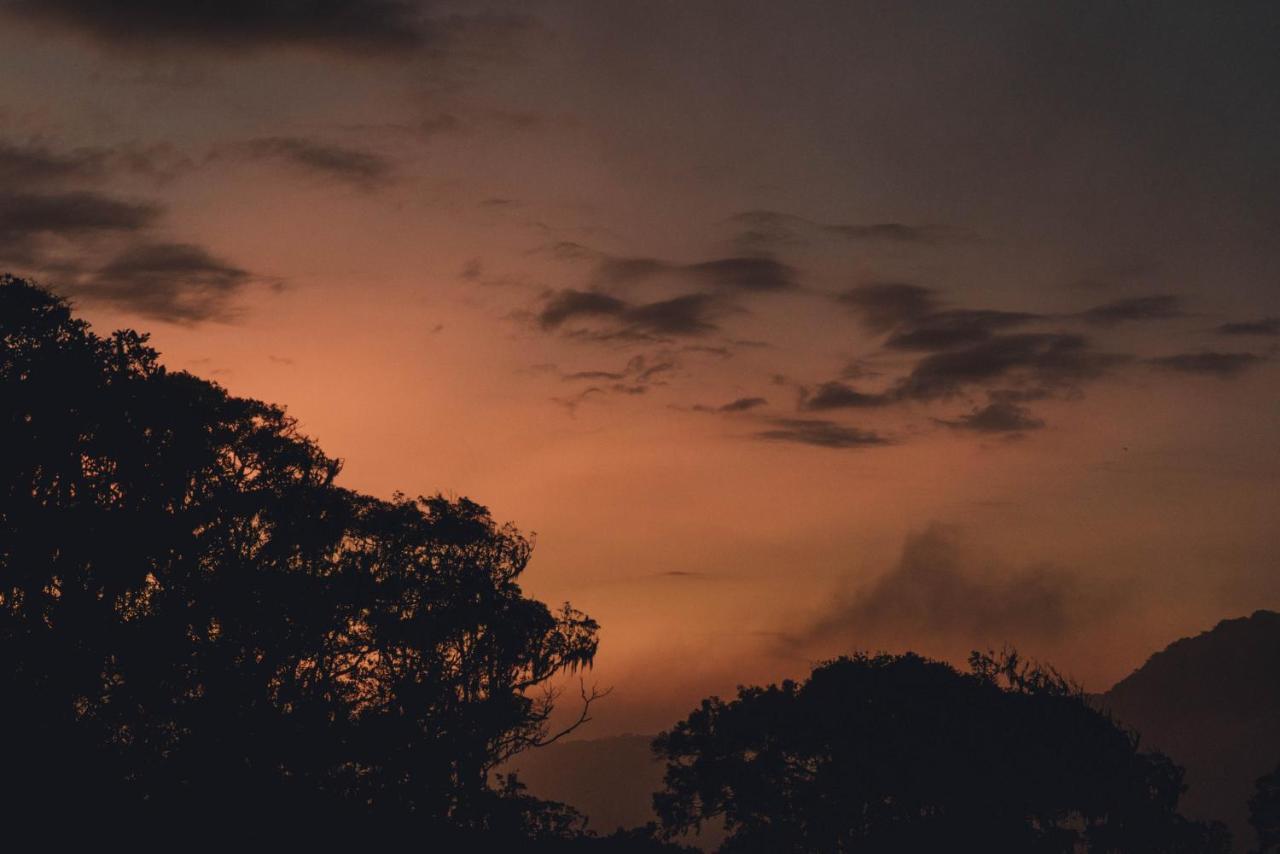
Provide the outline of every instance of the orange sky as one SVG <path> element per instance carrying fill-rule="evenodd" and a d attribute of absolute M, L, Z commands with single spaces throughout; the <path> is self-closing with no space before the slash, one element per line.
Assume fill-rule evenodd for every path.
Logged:
<path fill-rule="evenodd" d="M 604 625 L 595 679 L 616 688 L 587 735 L 664 727 L 706 693 L 804 672 L 811 661 L 854 648 L 909 648 L 959 658 L 970 648 L 1012 642 L 1102 689 L 1173 638 L 1280 601 L 1277 545 L 1280 170 L 1275 10 L 1105 7 L 1073 19 L 1026 8 L 789 4 L 411 5 L 355 0 L 342 27 L 304 3 L 292 18 L 260 11 L 194 12 L 133 0 L 119 28 L 81 1 L 0 4 L 0 264 L 64 291 L 96 326 L 150 329 L 168 364 L 286 406 L 329 453 L 345 459 L 344 484 L 373 493 L 464 493 L 538 537 L 526 589 L 551 602 L 569 598 Z"/>

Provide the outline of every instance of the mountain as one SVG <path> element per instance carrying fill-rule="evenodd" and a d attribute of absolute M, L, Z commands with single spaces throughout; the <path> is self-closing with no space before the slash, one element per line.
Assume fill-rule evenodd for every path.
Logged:
<path fill-rule="evenodd" d="M 1163 751 L 1186 769 L 1187 791 L 1182 801 L 1182 811 L 1191 817 L 1220 819 L 1230 826 L 1239 852 L 1254 845 L 1254 836 L 1247 820 L 1247 803 L 1257 779 L 1280 763 L 1280 612 L 1259 611 L 1248 617 L 1222 621 L 1210 631 L 1174 642 L 1100 697 L 1101 705 L 1122 722 L 1140 732 L 1145 746 Z"/>

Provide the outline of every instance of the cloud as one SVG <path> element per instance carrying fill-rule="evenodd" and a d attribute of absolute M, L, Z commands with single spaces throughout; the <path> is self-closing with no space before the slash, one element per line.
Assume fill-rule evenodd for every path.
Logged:
<path fill-rule="evenodd" d="M 577 381 L 581 380 L 598 381 L 617 381 L 628 380 L 634 385 L 648 385 L 662 382 L 658 378 L 662 375 L 676 370 L 677 366 L 675 362 L 660 356 L 647 356 L 639 354 L 632 357 L 620 371 L 594 370 L 586 370 L 563 373 L 560 378 L 565 381 Z"/>
<path fill-rule="evenodd" d="M 386 183 L 390 178 L 393 170 L 390 161 L 381 155 L 365 150 L 337 145 L 302 137 L 275 136 L 252 139 L 226 147 L 225 151 L 252 159 L 279 161 L 316 176 L 346 182 L 368 190 Z"/>
<path fill-rule="evenodd" d="M 730 257 L 687 265 L 681 269 L 708 286 L 723 288 L 727 290 L 756 291 L 788 290 L 795 286 L 795 270 L 789 266 L 769 257 Z"/>
<path fill-rule="evenodd" d="M 220 2 L 170 2 L 166 0 L 118 0 L 109 4 L 95 0 L 11 0 L 3 10 L 31 21 L 66 28 L 110 45 L 153 50 L 157 45 L 198 47 L 236 52 L 277 45 L 303 46 L 364 53 L 402 52 L 434 45 L 448 38 L 450 25 L 423 19 L 416 4 L 399 0 L 224 0 Z"/>
<path fill-rule="evenodd" d="M 616 297 L 596 291 L 581 291 L 569 289 L 552 294 L 536 317 L 542 329 L 556 329 L 577 318 L 602 318 L 612 322 L 612 328 L 605 331 L 578 332 L 594 338 L 645 338 L 675 336 L 697 336 L 717 329 L 711 318 L 725 307 L 710 294 L 690 294 L 654 302 L 633 304 Z"/>
<path fill-rule="evenodd" d="M 1088 324 L 1103 326 L 1113 326 L 1121 323 L 1170 319 L 1184 316 L 1178 297 L 1171 295 L 1151 295 L 1117 300 L 1096 306 L 1074 315 Z"/>
<path fill-rule="evenodd" d="M 837 297 L 838 301 L 852 309 L 860 318 L 866 327 L 875 332 L 886 332 L 902 324 L 913 321 L 933 313 L 938 308 L 938 302 L 932 289 L 912 284 L 899 282 L 877 282 L 861 285 L 843 292 Z"/>
<path fill-rule="evenodd" d="M 213 320 L 228 320 L 234 315 L 233 300 L 254 278 L 251 274 L 212 255 L 203 247 L 182 243 L 150 243 L 129 247 L 87 279 L 62 288 L 64 292 L 88 300 L 107 303 L 155 319 L 184 324 Z"/>
<path fill-rule="evenodd" d="M 1253 321 L 1224 323 L 1217 327 L 1215 331 L 1223 335 L 1233 335 L 1266 336 L 1271 337 L 1280 336 L 1280 318 L 1270 317 Z"/>
<path fill-rule="evenodd" d="M 966 387 L 998 381 L 1044 391 L 1072 389 L 1081 381 L 1101 377 L 1112 368 L 1129 360 L 1125 355 L 1097 352 L 1085 336 L 1059 333 L 1020 333 L 996 336 L 967 348 L 932 354 L 922 359 L 896 387 L 894 394 L 901 399 L 931 400 L 955 396 Z"/>
<path fill-rule="evenodd" d="M 58 151 L 39 144 L 18 145 L 0 140 L 0 186 L 9 191 L 24 190 L 47 192 L 55 188 L 82 188 L 85 184 L 98 182 L 114 173 L 126 173 L 143 176 L 159 182 L 167 181 L 193 166 L 189 158 L 179 154 L 169 144 L 140 145 L 136 143 L 125 143 L 110 147 L 81 147 L 65 151 Z"/>
<path fill-rule="evenodd" d="M 1159 369 L 1174 372 L 1214 376 L 1225 379 L 1234 377 L 1264 360 L 1263 357 L 1248 352 L 1228 353 L 1204 351 L 1200 352 L 1179 354 L 1149 359 L 1148 363 Z"/>
<path fill-rule="evenodd" d="M 939 420 L 942 424 L 955 429 L 994 434 L 1004 433 L 1014 435 L 1029 431 L 1043 428 L 1046 424 L 1043 420 L 1035 417 L 1023 406 L 1008 400 L 994 400 L 981 408 L 975 408 L 971 413 L 952 420 Z"/>
<path fill-rule="evenodd" d="M 753 438 L 768 441 L 791 442 L 835 449 L 856 448 L 889 444 L 889 440 L 876 433 L 842 425 L 832 421 L 819 419 L 780 419 L 771 419 L 772 428 L 754 433 Z"/>
<path fill-rule="evenodd" d="M 106 232 L 138 232 L 150 226 L 160 214 L 160 207 L 151 204 L 127 201 L 90 191 L 74 191 L 55 193 L 0 192 L 0 260 L 10 263 L 39 265 L 45 260 L 42 243 L 48 238 L 78 239 Z"/>
<path fill-rule="evenodd" d="M 563 375 L 562 379 L 566 381 L 589 380 L 593 381 L 602 380 L 621 380 L 626 377 L 626 373 L 595 370 L 588 370 L 569 373 Z"/>
<path fill-rule="evenodd" d="M 758 292 L 789 290 L 796 286 L 796 270 L 785 264 L 768 256 L 751 256 L 729 257 L 694 263 L 682 264 L 649 257 L 622 257 L 602 256 L 598 262 L 594 280 L 600 286 L 620 286 L 664 275 L 686 279 L 698 286 L 729 291 Z"/>
<path fill-rule="evenodd" d="M 1068 639 L 1081 624 L 1104 615 L 1116 604 L 1085 593 L 1075 575 L 1047 565 L 1010 570 L 979 559 L 965 544 L 957 530 L 937 524 L 907 537 L 899 560 L 889 571 L 857 593 L 838 597 L 833 605 L 797 633 L 786 636 L 784 645 L 790 649 L 872 649 L 889 647 L 942 648 L 961 655 L 973 648 L 1014 644 L 1056 642 Z"/>
<path fill-rule="evenodd" d="M 538 315 L 538 321 L 544 329 L 558 328 L 567 321 L 581 316 L 619 316 L 627 310 L 627 304 L 622 300 L 609 295 L 597 292 L 566 289 L 551 296 Z"/>
<path fill-rule="evenodd" d="M 700 335 L 717 329 L 709 318 L 715 306 L 714 298 L 704 294 L 691 294 L 660 301 L 629 307 L 622 317 L 629 326 L 642 332 L 660 335 Z"/>
<path fill-rule="evenodd" d="M 1028 323 L 1037 319 L 1036 315 L 1027 313 L 987 310 L 957 309 L 927 314 L 914 318 L 903 328 L 895 332 L 885 343 L 885 348 L 918 351 L 940 351 L 977 343 L 987 339 L 1000 330 Z"/>
<path fill-rule="evenodd" d="M 881 406 L 891 401 L 882 395 L 860 392 L 840 382 L 832 381 L 819 386 L 814 394 L 803 396 L 801 408 L 810 411 L 821 411 L 848 408 L 865 408 Z"/>
<path fill-rule="evenodd" d="M 767 399 L 760 397 L 743 397 L 718 406 L 698 405 L 693 406 L 692 410 L 698 412 L 730 414 L 748 412 L 768 404 Z"/>
<path fill-rule="evenodd" d="M 763 406 L 767 405 L 767 399 L 760 397 L 745 397 L 734 400 L 719 407 L 718 411 L 725 413 L 730 413 L 745 412 Z"/>
<path fill-rule="evenodd" d="M 102 175 L 108 154 L 104 149 L 80 149 L 66 153 L 58 153 L 44 147 L 30 146 L 17 146 L 0 141 L 0 186 L 10 189 L 21 187 L 41 186 L 72 180 L 94 179 Z"/>
<path fill-rule="evenodd" d="M 735 243 L 744 247 L 782 246 L 802 242 L 804 234 L 822 235 L 852 242 L 870 242 L 904 244 L 930 245 L 956 238 L 959 234 L 955 229 L 929 225 L 911 225 L 893 221 L 855 224 L 826 223 L 772 210 L 751 210 L 732 215 L 727 221 L 741 228 L 735 237 Z"/>
<path fill-rule="evenodd" d="M 646 394 L 652 387 L 668 384 L 663 376 L 677 370 L 679 366 L 661 351 L 651 355 L 639 354 L 633 356 L 621 370 L 582 370 L 559 373 L 561 380 L 568 383 L 583 382 L 595 383 L 567 396 L 553 396 L 551 400 L 567 409 L 571 415 L 575 414 L 578 406 L 590 399 L 604 400 L 614 395 L 636 396 Z M 553 371 L 557 370 L 553 364 L 544 368 Z"/>
<path fill-rule="evenodd" d="M 865 327 L 876 333 L 893 332 L 883 345 L 889 349 L 915 351 L 940 351 L 977 343 L 990 337 L 996 332 L 1040 319 L 1036 314 L 985 309 L 941 309 L 935 290 L 916 285 L 900 282 L 874 282 L 855 287 L 837 295 L 837 300 L 857 314 Z"/>
<path fill-rule="evenodd" d="M 72 191 L 63 193 L 45 194 L 0 192 L 0 235 L 21 235 L 41 233 L 71 234 L 89 231 L 115 230 L 134 231 L 150 225 L 161 211 L 153 204 L 129 202 L 89 191 Z"/>

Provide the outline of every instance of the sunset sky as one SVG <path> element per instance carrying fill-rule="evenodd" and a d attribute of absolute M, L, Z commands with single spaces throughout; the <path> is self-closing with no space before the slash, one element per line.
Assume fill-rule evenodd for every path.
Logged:
<path fill-rule="evenodd" d="M 705 696 L 747 682 L 803 675 L 813 661 L 855 649 L 911 649 L 960 661 L 970 649 L 1013 643 L 1102 691 L 1171 640 L 1280 601 L 1280 8 L 1275 3 L 413 3 L 396 0 L 182 3 L 153 0 L 0 0 L 0 269 L 33 276 L 70 299 L 100 333 L 125 325 L 149 331 L 166 364 L 216 380 L 235 393 L 282 403 L 344 468 L 341 483 L 367 492 L 466 495 L 538 537 L 525 589 L 550 603 L 569 599 L 602 622 L 602 649 L 591 679 L 614 688 L 585 735 L 657 731 Z"/>

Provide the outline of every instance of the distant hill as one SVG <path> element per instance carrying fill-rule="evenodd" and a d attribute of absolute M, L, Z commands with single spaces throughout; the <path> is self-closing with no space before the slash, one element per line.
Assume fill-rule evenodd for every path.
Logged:
<path fill-rule="evenodd" d="M 1121 721 L 1140 732 L 1145 746 L 1161 750 L 1185 767 L 1188 790 L 1182 802 L 1184 814 L 1198 818 L 1216 818 L 1229 823 L 1239 852 L 1256 844 L 1247 820 L 1247 804 L 1256 779 L 1280 763 L 1280 613 L 1259 610 L 1250 617 L 1224 620 L 1210 631 L 1174 642 L 1101 697 L 1099 701 Z"/>

